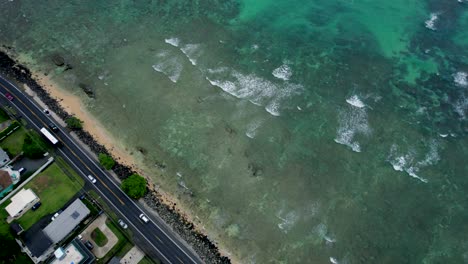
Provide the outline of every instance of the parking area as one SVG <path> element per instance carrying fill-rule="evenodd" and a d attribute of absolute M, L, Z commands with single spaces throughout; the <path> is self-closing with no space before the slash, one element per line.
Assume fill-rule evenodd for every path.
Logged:
<path fill-rule="evenodd" d="M 94 247 L 91 251 L 92 251 L 94 255 L 98 258 L 102 258 L 117 244 L 118 240 L 117 236 L 109 229 L 106 223 L 107 217 L 105 214 L 102 214 L 81 233 L 82 239 L 84 241 L 91 241 Z M 96 227 L 100 229 L 107 239 L 107 243 L 102 247 L 98 247 L 91 237 L 91 234 Z"/>

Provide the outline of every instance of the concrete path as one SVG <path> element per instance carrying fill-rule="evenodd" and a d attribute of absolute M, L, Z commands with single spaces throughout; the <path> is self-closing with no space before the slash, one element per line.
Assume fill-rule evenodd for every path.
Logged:
<path fill-rule="evenodd" d="M 134 246 L 131 250 L 127 252 L 127 253 L 120 261 L 121 264 L 137 264 L 144 258 L 145 254 L 136 246 Z"/>
<path fill-rule="evenodd" d="M 106 222 L 107 216 L 104 214 L 102 214 L 85 229 L 82 233 L 83 239 L 84 241 L 88 240 L 94 245 L 94 249 L 92 251 L 94 255 L 98 258 L 102 258 L 117 244 L 118 240 L 117 236 L 107 227 Z M 96 228 L 99 228 L 104 234 L 107 237 L 108 241 L 103 247 L 98 247 L 96 243 L 92 240 L 91 235 L 92 231 Z"/>

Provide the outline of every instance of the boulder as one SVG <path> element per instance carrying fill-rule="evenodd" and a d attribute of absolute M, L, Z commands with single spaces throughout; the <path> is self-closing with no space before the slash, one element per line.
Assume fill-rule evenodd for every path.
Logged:
<path fill-rule="evenodd" d="M 83 83 L 79 83 L 79 85 L 78 86 L 84 91 L 87 96 L 91 98 L 95 98 L 95 94 L 92 88 L 88 85 Z"/>
<path fill-rule="evenodd" d="M 61 67 L 61 66 L 65 65 L 65 59 L 61 56 L 59 54 L 55 54 L 51 56 L 53 57 L 51 58 L 53 63 L 57 66 Z"/>

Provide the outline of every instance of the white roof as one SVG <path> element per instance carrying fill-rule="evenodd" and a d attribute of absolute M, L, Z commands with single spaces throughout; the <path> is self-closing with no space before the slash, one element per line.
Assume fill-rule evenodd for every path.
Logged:
<path fill-rule="evenodd" d="M 34 192 L 30 189 L 22 189 L 15 195 L 11 198 L 11 202 L 5 209 L 11 217 L 15 216 L 29 204 L 38 198 Z"/>

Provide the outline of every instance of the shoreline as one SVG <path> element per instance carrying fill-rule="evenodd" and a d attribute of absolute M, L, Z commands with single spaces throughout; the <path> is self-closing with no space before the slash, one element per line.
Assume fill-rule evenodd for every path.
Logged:
<path fill-rule="evenodd" d="M 147 177 L 144 169 L 145 165 L 139 163 L 133 155 L 116 139 L 104 127 L 98 120 L 88 112 L 79 96 L 67 91 L 62 88 L 46 74 L 32 71 L 24 66 L 24 62 L 18 60 L 11 47 L 0 47 L 0 54 L 5 56 L 15 64 L 7 68 L 1 61 L 0 71 L 10 78 L 34 92 L 36 97 L 43 103 L 59 118 L 63 120 L 70 116 L 75 116 L 83 121 L 83 129 L 74 131 L 79 139 L 96 155 L 101 152 L 111 155 L 117 163 L 113 170 L 121 181 L 132 173 L 137 173 L 145 177 L 148 181 L 148 194 L 141 199 L 145 206 L 149 207 L 158 215 L 199 255 L 202 260 L 208 263 L 241 263 L 225 248 L 210 239 L 203 231 L 202 223 L 196 221 L 191 212 L 182 206 L 179 200 L 161 190 L 156 188 L 151 178 Z"/>

